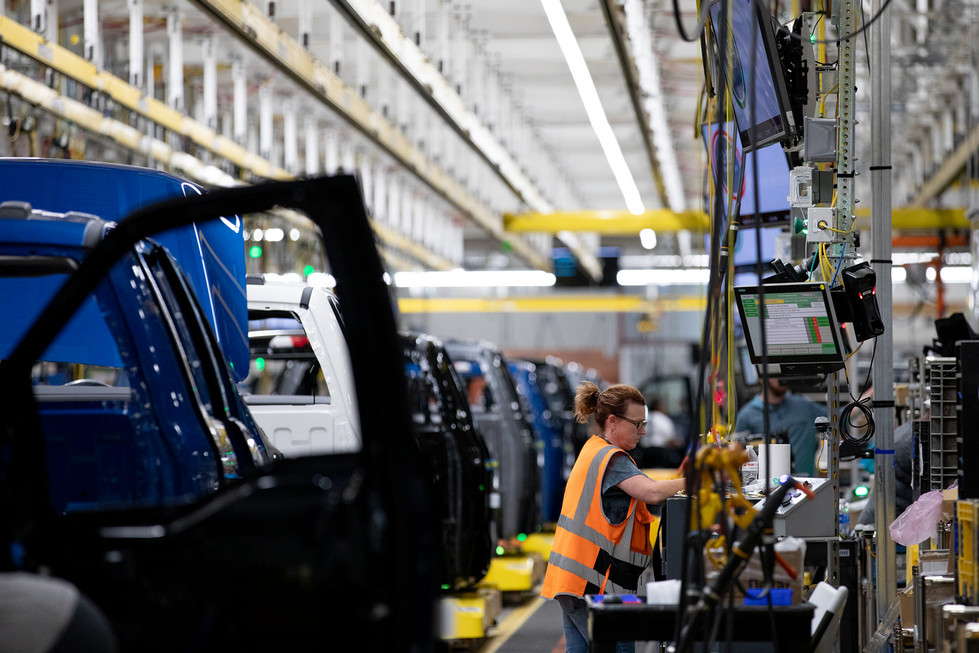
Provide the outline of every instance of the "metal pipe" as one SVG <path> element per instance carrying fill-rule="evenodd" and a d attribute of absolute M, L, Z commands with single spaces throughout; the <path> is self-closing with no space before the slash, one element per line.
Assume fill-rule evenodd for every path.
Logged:
<path fill-rule="evenodd" d="M 178 111 L 184 111 L 184 92 L 182 29 L 180 11 L 172 10 L 167 13 L 167 31 L 169 50 L 168 66 L 167 105 Z"/>
<path fill-rule="evenodd" d="M 893 412 L 893 321 L 891 273 L 891 146 L 891 78 L 890 65 L 891 13 L 884 12 L 870 28 L 871 108 L 871 187 L 872 199 L 871 216 L 872 264 L 877 276 L 877 299 L 881 315 L 890 322 L 875 344 L 878 349 L 872 373 L 874 393 L 872 407 L 876 425 L 875 446 L 875 483 L 877 555 L 876 603 L 878 620 L 882 621 L 889 606 L 896 596 L 896 568 L 894 543 L 890 537 L 888 526 L 895 518 L 895 492 Z M 872 0 L 871 15 L 877 15 L 887 0 Z"/>
<path fill-rule="evenodd" d="M 129 0 L 129 24 L 129 84 L 141 90 L 145 80 L 143 72 L 144 62 L 144 44 L 143 25 L 144 19 L 143 0 Z"/>

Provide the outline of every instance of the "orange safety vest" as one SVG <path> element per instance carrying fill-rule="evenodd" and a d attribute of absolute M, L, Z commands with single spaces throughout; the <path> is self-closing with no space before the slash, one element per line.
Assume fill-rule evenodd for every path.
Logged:
<path fill-rule="evenodd" d="M 603 512 L 601 499 L 602 479 L 609 461 L 615 453 L 625 452 L 598 436 L 592 436 L 584 445 L 567 482 L 562 508 L 552 546 L 541 594 L 545 599 L 564 594 L 582 597 L 588 594 L 619 594 L 636 592 L 640 574 L 649 565 L 652 555 L 650 526 L 654 519 L 645 504 L 632 497 L 626 518 L 619 524 L 610 523 Z"/>

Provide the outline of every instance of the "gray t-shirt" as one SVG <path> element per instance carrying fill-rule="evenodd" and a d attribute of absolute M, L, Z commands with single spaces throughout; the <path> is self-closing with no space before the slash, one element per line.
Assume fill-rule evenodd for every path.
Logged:
<path fill-rule="evenodd" d="M 602 507 L 605 514 L 611 523 L 616 524 L 620 523 L 627 517 L 631 496 L 615 485 L 629 478 L 642 474 L 638 467 L 630 456 L 618 452 L 613 455 L 606 468 L 602 481 Z"/>

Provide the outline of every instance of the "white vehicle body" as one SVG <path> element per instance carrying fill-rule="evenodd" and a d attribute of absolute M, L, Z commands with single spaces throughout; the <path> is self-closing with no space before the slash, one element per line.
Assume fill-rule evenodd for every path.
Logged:
<path fill-rule="evenodd" d="M 292 333 L 299 324 L 319 367 L 318 391 L 314 393 L 286 394 L 248 393 L 243 396 L 255 419 L 271 443 L 288 457 L 317 454 L 356 452 L 363 447 L 348 347 L 341 324 L 335 295 L 331 290 L 301 283 L 249 277 L 247 291 L 250 331 L 249 335 L 253 345 L 256 336 L 263 335 L 267 338 L 290 338 L 290 335 L 273 335 L 277 329 L 264 326 L 257 330 L 252 327 L 264 321 L 272 323 L 290 314 L 295 320 Z M 259 372 L 254 351 L 249 379 Z"/>

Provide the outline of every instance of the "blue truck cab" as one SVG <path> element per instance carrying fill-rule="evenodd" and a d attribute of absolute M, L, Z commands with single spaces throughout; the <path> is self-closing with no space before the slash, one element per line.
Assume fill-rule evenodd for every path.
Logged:
<path fill-rule="evenodd" d="M 234 389 L 223 355 L 186 278 L 168 251 L 160 244 L 145 240 L 126 253 L 35 363 L 31 378 L 45 439 L 51 508 L 58 513 L 185 502 L 211 493 L 225 481 L 239 477 L 242 471 L 269 463 L 270 456 L 261 435 Z M 14 346 L 28 333 L 42 309 L 113 226 L 90 214 L 40 212 L 24 202 L 0 203 L 0 294 L 8 305 L 7 317 L 0 326 L 0 359 L 8 358 Z"/>
<path fill-rule="evenodd" d="M 0 158 L 0 200 L 25 202 L 42 211 L 62 213 L 84 213 L 97 216 L 108 222 L 118 221 L 135 210 L 165 199 L 201 195 L 206 191 L 197 184 L 162 171 L 124 165 L 86 161 L 16 158 Z M 249 359 L 245 281 L 245 259 L 241 218 L 231 215 L 216 221 L 190 225 L 155 236 L 155 240 L 166 247 L 181 266 L 201 304 L 202 314 L 212 327 L 237 382 L 247 375 Z"/>
<path fill-rule="evenodd" d="M 0 570 L 44 571 L 72 582 L 107 614 L 124 651 L 220 650 L 319 649 L 342 629 L 354 629 L 365 649 L 423 650 L 431 641 L 435 583 L 434 531 L 424 462 L 410 440 L 411 424 L 395 323 L 377 251 L 356 180 L 350 176 L 246 187 L 165 199 L 112 223 L 87 213 L 55 211 L 14 199 L 0 205 L 0 296 L 7 305 L 0 338 Z M 179 230 L 203 250 L 215 244 L 208 234 L 228 227 L 228 216 L 277 212 L 307 216 L 350 307 L 345 313 L 364 444 L 356 451 L 291 459 L 270 455 L 237 390 L 227 354 L 187 270 L 196 266 L 192 256 L 178 259 L 162 243 Z M 210 298 L 221 283 L 209 276 Z"/>

